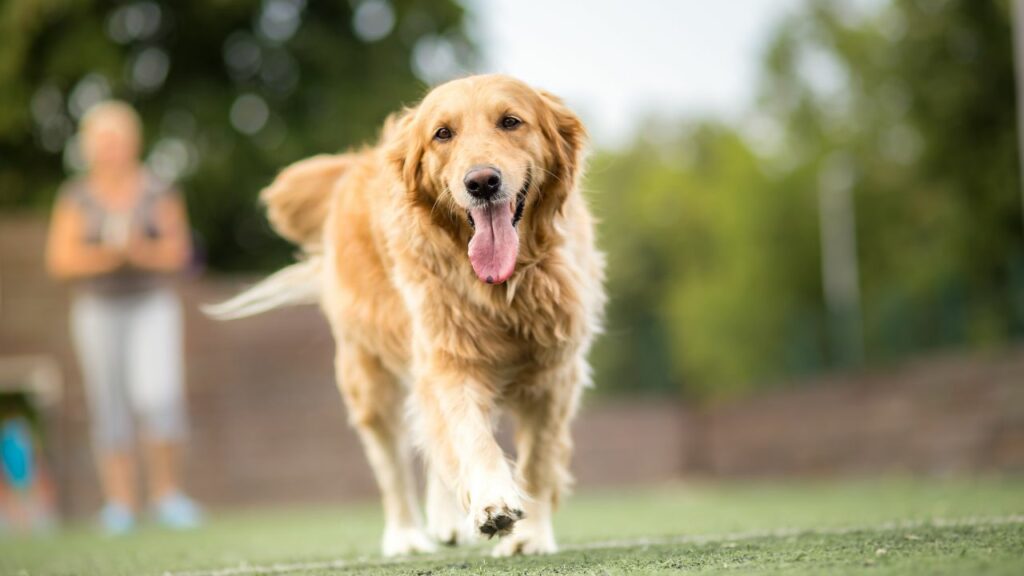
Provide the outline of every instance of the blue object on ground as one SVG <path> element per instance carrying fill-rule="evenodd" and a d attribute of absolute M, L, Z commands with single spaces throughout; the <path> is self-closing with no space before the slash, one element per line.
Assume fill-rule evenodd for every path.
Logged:
<path fill-rule="evenodd" d="M 31 431 L 26 421 L 21 418 L 13 418 L 4 422 L 0 430 L 0 463 L 11 486 L 17 490 L 25 490 L 32 484 L 34 472 L 33 467 L 33 444 Z"/>
<path fill-rule="evenodd" d="M 110 535 L 122 535 L 132 531 L 135 527 L 135 518 L 133 512 L 128 508 L 120 504 L 112 503 L 108 503 L 100 512 L 99 519 L 101 526 L 106 533 Z"/>
<path fill-rule="evenodd" d="M 153 508 L 157 521 L 167 527 L 174 529 L 190 529 L 198 527 L 203 523 L 203 512 L 198 504 L 180 492 L 175 492 L 158 500 Z"/>

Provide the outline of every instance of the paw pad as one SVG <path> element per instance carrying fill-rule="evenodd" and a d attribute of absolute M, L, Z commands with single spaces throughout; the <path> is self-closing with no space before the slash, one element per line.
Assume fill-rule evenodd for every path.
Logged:
<path fill-rule="evenodd" d="M 510 510 L 506 509 L 500 512 L 494 512 L 490 509 L 487 509 L 487 519 L 479 527 L 479 531 L 490 538 L 496 535 L 502 536 L 511 533 L 516 521 L 521 520 L 525 515 L 523 511 L 519 509 L 514 509 Z"/>

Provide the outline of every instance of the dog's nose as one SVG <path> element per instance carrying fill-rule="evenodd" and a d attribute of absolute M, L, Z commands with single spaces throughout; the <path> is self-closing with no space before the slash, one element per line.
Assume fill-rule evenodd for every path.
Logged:
<path fill-rule="evenodd" d="M 473 196 L 479 199 L 486 200 L 497 194 L 501 187 L 501 173 L 497 168 L 491 167 L 476 167 L 468 171 L 464 179 L 464 184 L 468 192 Z"/>

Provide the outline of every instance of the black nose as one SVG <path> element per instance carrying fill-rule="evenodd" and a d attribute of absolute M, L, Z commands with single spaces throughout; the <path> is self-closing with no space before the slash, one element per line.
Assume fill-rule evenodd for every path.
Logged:
<path fill-rule="evenodd" d="M 473 196 L 479 199 L 488 199 L 495 195 L 501 188 L 501 173 L 497 168 L 491 167 L 476 167 L 468 171 L 464 179 L 464 184 L 468 192 Z"/>

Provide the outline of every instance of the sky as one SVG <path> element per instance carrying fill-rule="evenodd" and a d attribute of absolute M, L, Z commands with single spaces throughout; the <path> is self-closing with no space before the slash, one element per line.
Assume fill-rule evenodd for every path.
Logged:
<path fill-rule="evenodd" d="M 633 135 L 639 122 L 649 114 L 673 118 L 709 115 L 732 119 L 749 109 L 755 97 L 762 53 L 777 23 L 804 4 L 802 0 L 464 0 L 471 15 L 469 30 L 483 51 L 483 71 L 509 73 L 562 96 L 583 117 L 596 141 L 605 146 L 625 145 Z M 876 0 L 849 0 L 854 4 L 871 4 Z"/>

